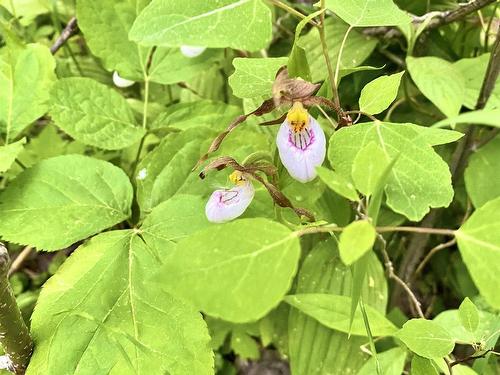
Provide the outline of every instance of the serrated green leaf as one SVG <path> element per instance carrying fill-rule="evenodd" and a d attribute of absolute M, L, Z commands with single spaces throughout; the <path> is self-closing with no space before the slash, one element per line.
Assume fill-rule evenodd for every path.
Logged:
<path fill-rule="evenodd" d="M 359 107 L 361 111 L 371 114 L 377 114 L 382 112 L 387 109 L 396 98 L 402 77 L 405 71 L 398 73 L 380 77 L 370 82 L 362 89 L 359 101 Z"/>
<path fill-rule="evenodd" d="M 213 48 L 231 48 L 255 51 L 266 47 L 272 36 L 271 11 L 261 0 L 222 0 L 215 2 L 209 2 L 202 0 L 191 0 L 187 3 L 174 1 L 153 0 L 137 17 L 129 34 L 130 39 L 148 46 L 179 46 L 183 45 L 202 46 Z"/>
<path fill-rule="evenodd" d="M 431 359 L 433 358 L 444 357 L 451 353 L 455 345 L 453 340 L 448 332 L 438 324 L 432 321 L 423 319 L 411 319 L 403 325 L 403 328 L 398 331 L 395 336 L 399 339 L 404 342 L 409 349 L 420 356 Z"/>
<path fill-rule="evenodd" d="M 407 57 L 406 61 L 408 70 L 413 80 L 423 95 L 427 97 L 446 117 L 452 117 L 458 115 L 465 97 L 465 81 L 459 70 L 452 64 L 445 60 L 435 57 L 430 56 L 418 58 Z"/>
<path fill-rule="evenodd" d="M 162 249 L 159 257 L 152 256 L 152 252 L 133 230 L 110 232 L 98 235 L 75 251 L 51 280 L 44 286 L 32 319 L 31 331 L 37 346 L 26 374 L 51 374 L 55 375 L 91 373 L 97 375 L 115 373 L 125 375 L 166 373 L 184 375 L 213 373 L 213 357 L 209 344 L 208 330 L 200 314 L 190 306 L 177 300 L 160 288 L 144 284 L 146 277 L 160 267 L 159 258 L 164 258 L 167 249 Z M 170 211 L 171 215 L 179 215 L 178 211 Z"/>
<path fill-rule="evenodd" d="M 351 265 L 363 256 L 367 252 L 371 250 L 376 238 L 376 233 L 375 229 L 371 223 L 365 220 L 359 220 L 348 225 L 340 235 L 339 246 L 339 250 L 340 256 L 344 264 Z"/>
<path fill-rule="evenodd" d="M 377 40 L 366 36 L 354 30 L 349 33 L 343 49 L 340 65 L 341 70 L 354 68 L 362 64 L 375 48 L 377 44 Z M 310 69 L 313 82 L 324 80 L 328 75 L 320 39 L 317 28 L 313 28 L 304 36 L 300 38 L 299 45 L 306 50 L 306 54 Z M 337 61 L 338 56 L 344 35 L 349 27 L 338 19 L 327 18 L 324 24 L 329 56 L 331 61 Z"/>
<path fill-rule="evenodd" d="M 26 138 L 22 138 L 22 139 L 14 143 L 4 146 L 0 146 L 0 173 L 6 172 L 11 166 L 22 151 L 23 151 L 24 147 L 23 147 L 26 142 Z"/>
<path fill-rule="evenodd" d="M 460 321 L 463 327 L 470 332 L 474 332 L 477 328 L 479 324 L 479 315 L 477 307 L 474 304 L 467 296 L 463 301 L 459 307 L 459 315 Z"/>
<path fill-rule="evenodd" d="M 431 359 L 424 358 L 417 355 L 414 355 L 411 362 L 411 370 L 410 375 L 439 375 L 439 370 Z"/>
<path fill-rule="evenodd" d="M 24 171 L 14 179 L 0 196 L 0 236 L 7 241 L 35 246 L 40 250 L 58 250 L 63 248 L 121 222 L 130 216 L 130 209 L 133 193 L 131 184 L 123 171 L 107 162 L 79 155 L 69 155 L 47 159 Z"/>
<path fill-rule="evenodd" d="M 500 137 L 496 137 L 471 155 L 469 159 L 467 167 L 464 174 L 467 193 L 475 207 L 480 207 L 487 202 L 500 196 L 500 173 L 497 172 L 500 170 Z"/>
<path fill-rule="evenodd" d="M 366 344 L 366 337 L 351 336 L 336 330 L 329 329 L 314 319 L 296 309 L 292 308 L 290 312 L 289 323 L 290 362 L 292 373 L 296 375 L 308 375 L 316 373 L 327 374 L 343 374 L 348 373 L 355 374 L 367 359 L 366 355 L 359 346 Z M 296 293 L 324 293 L 351 296 L 351 273 L 347 267 L 343 265 L 339 257 L 335 240 L 331 240 L 319 243 L 306 257 L 299 273 Z M 387 301 L 387 288 L 383 268 L 374 253 L 367 253 L 367 260 L 366 275 L 367 285 L 362 291 L 364 302 L 384 314 Z"/>
<path fill-rule="evenodd" d="M 401 375 L 404 369 L 406 356 L 406 351 L 400 348 L 396 347 L 377 354 L 377 358 L 379 361 L 382 375 Z M 371 357 L 365 364 L 356 375 L 370 375 L 377 374 L 375 358 Z"/>
<path fill-rule="evenodd" d="M 378 123 L 365 123 L 343 128 L 336 132 L 330 140 L 328 155 L 331 164 L 335 170 L 348 179 L 351 174 L 352 166 L 357 153 L 370 142 L 375 142 L 386 154 L 389 160 L 398 158 L 390 173 L 385 190 L 387 198 L 387 203 L 390 208 L 414 221 L 418 221 L 428 212 L 430 207 L 447 207 L 453 198 L 453 190 L 451 184 L 451 175 L 447 164 L 434 152 L 425 139 L 426 135 L 426 128 L 411 124 Z M 435 135 L 431 135 L 434 140 Z"/>
<path fill-rule="evenodd" d="M 368 196 L 372 195 L 375 191 L 380 180 L 383 175 L 385 170 L 390 163 L 390 161 L 386 152 L 374 142 L 371 142 L 359 150 L 354 159 L 352 167 L 352 179 L 358 191 Z"/>
<path fill-rule="evenodd" d="M 268 98 L 272 96 L 272 88 L 278 69 L 287 64 L 287 58 L 234 58 L 233 63 L 236 71 L 230 76 L 228 81 L 233 91 L 234 95 L 240 98 L 256 98 L 264 97 Z"/>
<path fill-rule="evenodd" d="M 473 280 L 480 292 L 485 298 L 487 302 L 495 308 L 500 308 L 500 295 L 497 287 L 500 283 L 500 198 L 496 198 L 475 211 L 460 229 L 455 232 L 460 252 L 463 260 Z"/>
<path fill-rule="evenodd" d="M 487 109 L 481 110 L 468 112 L 446 119 L 442 120 L 432 126 L 436 128 L 440 128 L 461 123 L 475 125 L 486 125 L 495 127 L 500 128 L 500 109 Z"/>
<path fill-rule="evenodd" d="M 349 327 L 351 299 L 346 296 L 327 294 L 297 294 L 284 297 L 285 302 L 298 309 L 302 312 L 314 318 L 327 327 L 333 329 L 346 333 L 350 332 L 353 335 L 366 336 L 366 332 L 360 310 L 356 311 L 351 330 Z M 366 309 L 370 324 L 371 329 L 374 336 L 385 336 L 393 334 L 396 330 L 396 327 L 374 308 L 367 305 Z"/>
<path fill-rule="evenodd" d="M 401 10 L 394 4 L 392 0 L 326 0 L 326 7 L 352 26 L 358 27 L 381 26 L 392 26 L 409 24 L 411 20 L 410 16 L 405 12 Z"/>
<path fill-rule="evenodd" d="M 320 166 L 316 168 L 319 177 L 327 186 L 338 194 L 352 201 L 359 201 L 359 197 L 357 192 L 352 183 L 336 172 L 324 167 Z"/>
<path fill-rule="evenodd" d="M 297 236 L 284 226 L 266 219 L 242 219 L 223 225 L 214 225 L 179 242 L 177 248 L 171 252 L 160 271 L 155 275 L 155 281 L 162 285 L 174 295 L 188 300 L 201 310 L 212 316 L 235 322 L 246 322 L 261 318 L 279 303 L 291 284 L 300 254 L 300 248 Z"/>
<path fill-rule="evenodd" d="M 49 91 L 56 78 L 54 73 L 55 61 L 48 48 L 39 44 L 29 44 L 15 54 L 8 51 L 0 56 L 0 133 L 5 134 L 6 143 L 17 137 L 24 128 L 44 114 L 48 107 Z"/>
<path fill-rule="evenodd" d="M 145 132 L 136 122 L 133 111 L 122 96 L 114 90 L 89 78 L 75 77 L 58 80 L 51 92 L 50 114 L 57 125 L 72 137 L 85 144 L 109 150 L 121 149 L 135 144 L 144 136 Z"/>

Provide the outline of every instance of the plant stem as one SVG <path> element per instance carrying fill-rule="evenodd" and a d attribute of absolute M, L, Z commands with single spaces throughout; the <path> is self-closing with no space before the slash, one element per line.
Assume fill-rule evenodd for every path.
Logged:
<path fill-rule="evenodd" d="M 339 76 L 341 60 L 346 41 L 350 31 L 354 28 L 350 25 L 346 32 L 341 43 L 341 44 L 337 58 L 335 73 L 334 80 L 335 85 L 339 84 L 338 83 L 338 76 Z"/>
<path fill-rule="evenodd" d="M 450 229 L 438 228 L 415 227 L 409 226 L 383 226 L 381 227 L 377 227 L 375 228 L 378 233 L 399 232 L 404 232 L 424 234 L 432 234 L 450 236 L 455 236 L 455 231 Z M 323 233 L 340 232 L 344 231 L 346 227 L 341 227 L 334 225 L 326 225 L 322 226 L 316 226 L 308 227 L 294 232 L 299 236 L 310 234 Z"/>
<path fill-rule="evenodd" d="M 33 348 L 33 344 L 28 330 L 17 305 L 15 297 L 9 283 L 7 276 L 10 261 L 7 250 L 1 243 L 0 246 L 0 342 L 6 354 L 6 359 L 10 361 L 10 370 L 16 374 L 24 374 L 30 359 Z"/>
<path fill-rule="evenodd" d="M 303 19 L 307 17 L 307 16 L 279 0 L 268 0 L 271 4 L 276 6 L 297 17 Z M 309 23 L 314 26 L 319 26 L 317 25 L 319 24 L 312 20 L 311 20 L 307 23 Z"/>
<path fill-rule="evenodd" d="M 144 97 L 143 116 L 142 126 L 146 131 L 147 123 L 148 108 L 149 100 L 149 89 L 150 83 L 149 78 L 146 74 L 144 78 L 145 80 L 144 93 Z"/>
<path fill-rule="evenodd" d="M 377 375 L 381 375 L 382 374 L 381 369 L 380 362 L 379 362 L 373 337 L 369 323 L 368 317 L 365 308 L 362 296 L 360 296 L 359 300 L 359 304 L 362 315 L 363 320 L 368 338 L 369 339 L 370 349 L 372 354 L 375 359 L 376 365 L 376 369 Z"/>
<path fill-rule="evenodd" d="M 33 247 L 29 246 L 26 246 L 17 256 L 12 263 L 8 271 L 7 276 L 8 277 L 9 277 L 14 273 L 19 270 L 21 266 L 24 262 L 31 254 L 33 251 Z"/>

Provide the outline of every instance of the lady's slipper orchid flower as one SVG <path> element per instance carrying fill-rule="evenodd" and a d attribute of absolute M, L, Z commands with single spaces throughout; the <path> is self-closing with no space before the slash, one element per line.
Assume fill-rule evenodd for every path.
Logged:
<path fill-rule="evenodd" d="M 181 53 L 186 57 L 190 58 L 194 58 L 200 56 L 206 49 L 206 47 L 184 45 L 180 47 Z"/>
<path fill-rule="evenodd" d="M 316 167 L 321 165 L 324 160 L 326 152 L 326 141 L 324 133 L 320 125 L 307 111 L 300 102 L 295 102 L 288 113 L 286 119 L 281 125 L 277 135 L 277 145 L 281 161 L 292 177 L 301 182 L 305 183 L 312 180 L 317 176 Z"/>
<path fill-rule="evenodd" d="M 254 196 L 255 192 L 254 187 L 245 174 L 239 171 L 234 171 L 229 177 L 231 181 L 236 185 L 233 188 L 214 191 L 208 201 L 205 210 L 208 221 L 216 223 L 223 223 L 234 219 L 242 215 L 250 204 Z"/>
<path fill-rule="evenodd" d="M 131 86 L 136 82 L 121 77 L 116 70 L 115 72 L 114 70 L 113 77 L 113 81 L 115 85 L 116 86 L 120 88 L 126 88 Z"/>

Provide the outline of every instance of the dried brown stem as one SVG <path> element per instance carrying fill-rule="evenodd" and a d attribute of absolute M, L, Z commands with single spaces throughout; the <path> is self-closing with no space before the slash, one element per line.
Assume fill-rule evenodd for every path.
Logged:
<path fill-rule="evenodd" d="M 8 276 L 9 277 L 20 269 L 22 265 L 28 257 L 32 254 L 33 248 L 34 247 L 28 246 L 21 251 L 13 261 L 8 271 L 7 277 Z"/>
<path fill-rule="evenodd" d="M 73 36 L 77 34 L 79 30 L 76 18 L 72 17 L 66 26 L 61 33 L 61 34 L 50 48 L 51 53 L 54 54 Z"/>

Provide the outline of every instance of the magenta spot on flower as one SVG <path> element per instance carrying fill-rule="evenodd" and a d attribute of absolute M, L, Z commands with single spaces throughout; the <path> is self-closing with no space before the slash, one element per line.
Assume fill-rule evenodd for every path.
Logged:
<path fill-rule="evenodd" d="M 313 129 L 308 128 L 304 128 L 301 132 L 294 132 L 293 130 L 289 130 L 288 141 L 291 147 L 304 151 L 306 151 L 315 141 L 315 135 Z"/>

